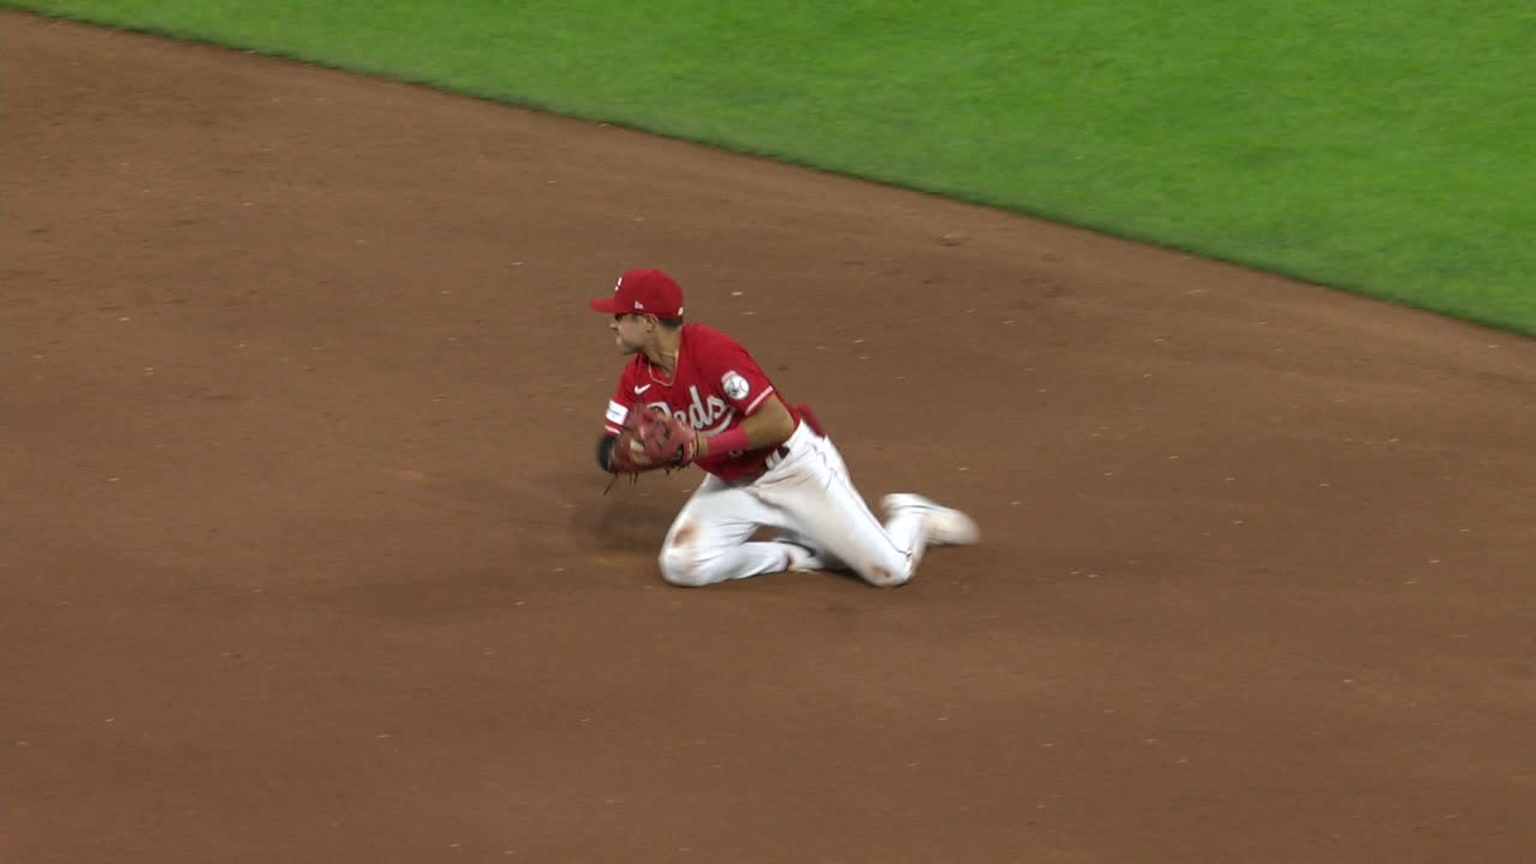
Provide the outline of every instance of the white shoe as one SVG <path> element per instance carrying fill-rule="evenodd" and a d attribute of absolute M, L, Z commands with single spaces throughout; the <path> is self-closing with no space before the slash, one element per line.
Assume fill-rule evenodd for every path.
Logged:
<path fill-rule="evenodd" d="M 798 541 L 780 537 L 771 541 L 782 545 L 786 553 L 786 559 L 785 572 L 816 572 L 831 569 L 823 558 L 817 554 L 816 550 L 807 544 Z"/>
<path fill-rule="evenodd" d="M 888 516 L 896 511 L 908 509 L 921 512 L 928 545 L 973 545 L 980 541 L 979 527 L 968 515 L 956 509 L 942 506 L 920 495 L 909 493 L 894 493 L 884 497 L 882 504 Z"/>

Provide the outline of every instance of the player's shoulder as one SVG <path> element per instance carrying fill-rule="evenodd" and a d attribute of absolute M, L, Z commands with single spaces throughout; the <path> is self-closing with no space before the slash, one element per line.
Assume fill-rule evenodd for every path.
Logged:
<path fill-rule="evenodd" d="M 743 350 L 743 346 L 731 336 L 711 326 L 697 323 L 688 323 L 683 326 L 682 336 L 684 343 L 696 349 L 711 352 L 717 350 Z"/>

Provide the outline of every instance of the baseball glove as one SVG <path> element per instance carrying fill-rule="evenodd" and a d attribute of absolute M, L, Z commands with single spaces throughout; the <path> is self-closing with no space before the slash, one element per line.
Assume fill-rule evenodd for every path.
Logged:
<path fill-rule="evenodd" d="M 683 467 L 692 462 L 697 452 L 697 436 L 694 429 L 663 408 L 657 407 L 637 406 L 631 410 L 621 431 L 613 443 L 608 460 L 608 470 L 614 474 L 635 474 L 660 469 L 670 470 Z"/>

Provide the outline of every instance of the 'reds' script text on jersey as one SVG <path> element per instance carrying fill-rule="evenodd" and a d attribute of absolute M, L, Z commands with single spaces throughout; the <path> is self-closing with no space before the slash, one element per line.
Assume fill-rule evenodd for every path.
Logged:
<path fill-rule="evenodd" d="M 639 406 L 662 406 L 704 436 L 731 429 L 758 410 L 767 398 L 779 398 L 798 424 L 799 414 L 775 389 L 771 381 L 743 346 L 722 332 L 701 324 L 686 324 L 681 328 L 676 370 L 669 379 L 643 355 L 635 355 L 624 368 L 606 414 L 605 427 L 607 434 L 617 435 L 630 411 Z M 760 473 L 772 448 L 751 451 L 711 454 L 695 462 L 700 468 L 727 480 Z"/>

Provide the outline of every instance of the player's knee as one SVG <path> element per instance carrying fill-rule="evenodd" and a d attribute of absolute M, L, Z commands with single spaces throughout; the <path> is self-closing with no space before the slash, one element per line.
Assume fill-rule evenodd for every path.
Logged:
<path fill-rule="evenodd" d="M 861 578 L 872 586 L 883 588 L 893 588 L 906 584 L 911 578 L 916 568 L 916 561 L 909 559 L 901 561 L 891 561 L 873 562 L 860 567 L 856 571 Z"/>
<path fill-rule="evenodd" d="M 680 587 L 702 587 L 720 580 L 711 572 L 708 560 L 702 556 L 694 546 L 672 545 L 662 549 L 658 561 L 662 577 L 669 584 Z"/>
<path fill-rule="evenodd" d="M 910 580 L 911 574 L 907 573 L 890 571 L 879 567 L 875 567 L 866 572 L 860 574 L 868 583 L 876 587 L 885 588 L 893 588 L 904 584 Z"/>

